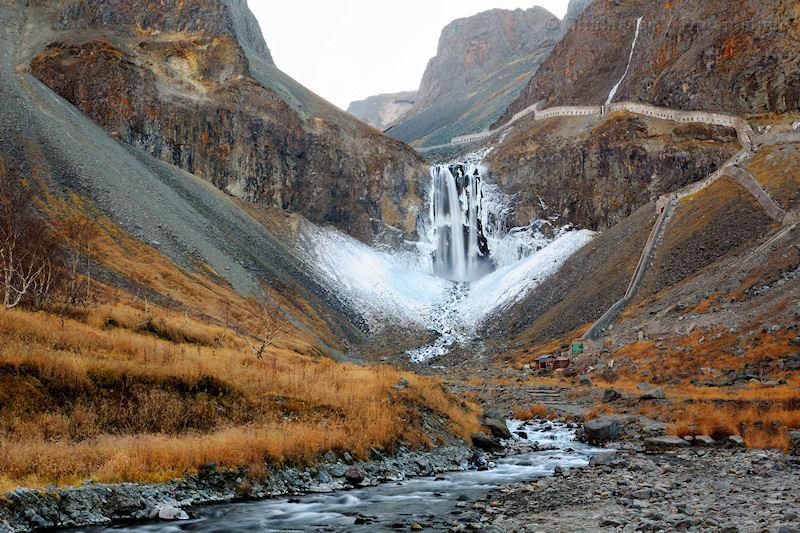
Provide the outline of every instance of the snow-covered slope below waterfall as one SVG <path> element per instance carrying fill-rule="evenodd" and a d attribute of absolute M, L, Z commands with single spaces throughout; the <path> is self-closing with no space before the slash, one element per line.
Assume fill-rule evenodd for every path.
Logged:
<path fill-rule="evenodd" d="M 302 222 L 296 244 L 298 253 L 305 259 L 311 273 L 340 298 L 348 303 L 363 316 L 372 331 L 380 331 L 384 324 L 416 326 L 439 332 L 439 337 L 433 345 L 415 350 L 409 354 L 416 363 L 445 354 L 453 344 L 473 338 L 481 325 L 543 283 L 562 266 L 567 259 L 590 240 L 594 234 L 589 231 L 564 231 L 540 250 L 517 262 L 501 268 L 473 283 L 457 283 L 432 276 L 432 262 L 421 254 L 413 252 L 384 252 L 371 247 L 334 229 Z"/>
<path fill-rule="evenodd" d="M 300 230 L 297 249 L 313 271 L 331 290 L 361 313 L 373 331 L 380 330 L 383 322 L 390 321 L 396 324 L 428 327 L 429 318 L 434 309 L 444 301 L 450 282 L 428 274 L 429 266 L 415 253 L 388 253 L 377 250 L 335 229 L 321 227 L 304 222 Z"/>
<path fill-rule="evenodd" d="M 464 325 L 478 326 L 481 322 L 523 298 L 529 291 L 533 290 L 556 272 L 568 258 L 589 242 L 594 236 L 593 232 L 586 230 L 564 232 L 548 245 L 524 259 L 499 269 L 471 284 L 468 296 L 460 303 L 459 312 Z"/>

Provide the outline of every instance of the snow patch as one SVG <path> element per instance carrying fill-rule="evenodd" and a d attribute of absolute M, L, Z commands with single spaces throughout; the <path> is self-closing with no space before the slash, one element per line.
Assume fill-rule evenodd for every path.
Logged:
<path fill-rule="evenodd" d="M 450 283 L 427 273 L 424 258 L 414 253 L 390 253 L 377 250 L 332 228 L 323 228 L 304 221 L 300 230 L 297 249 L 323 283 L 362 314 L 372 331 L 379 331 L 388 320 L 395 324 L 427 326 L 432 310 L 443 302 Z"/>
<path fill-rule="evenodd" d="M 586 230 L 564 232 L 551 243 L 519 262 L 501 268 L 472 284 L 467 298 L 460 304 L 459 311 L 463 323 L 474 328 L 478 326 L 486 319 L 506 309 L 523 298 L 531 291 L 542 284 L 560 268 L 568 258 L 589 242 L 594 236 L 593 232 Z"/>

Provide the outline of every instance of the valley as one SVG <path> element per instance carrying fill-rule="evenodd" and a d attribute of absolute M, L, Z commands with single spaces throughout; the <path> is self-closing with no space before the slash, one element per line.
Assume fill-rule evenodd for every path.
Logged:
<path fill-rule="evenodd" d="M 800 9 L 790 1 L 744 2 L 735 10 L 717 1 L 572 0 L 563 21 L 543 8 L 486 11 L 447 25 L 417 91 L 384 94 L 354 102 L 346 113 L 280 71 L 246 0 L 94 1 L 11 0 L 0 7 L 0 289 L 0 531 L 359 531 L 795 531 L 800 525 L 800 125 L 796 54 Z"/>

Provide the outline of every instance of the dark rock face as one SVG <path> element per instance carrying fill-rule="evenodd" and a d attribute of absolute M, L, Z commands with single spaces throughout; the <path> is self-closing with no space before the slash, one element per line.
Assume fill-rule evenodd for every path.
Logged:
<path fill-rule="evenodd" d="M 113 13 L 105 3 L 68 4 L 56 19 L 63 28 L 82 30 L 74 42 L 54 42 L 31 62 L 33 74 L 115 136 L 163 160 L 206 179 L 239 198 L 298 212 L 317 223 L 334 225 L 367 242 L 390 226 L 405 237 L 413 234 L 420 187 L 416 180 L 426 177 L 426 164 L 414 151 L 339 112 L 324 108 L 317 97 L 305 91 L 303 98 L 314 101 L 310 111 L 267 86 L 251 72 L 252 60 L 275 69 L 254 18 L 241 1 L 197 1 L 162 9 L 150 9 L 150 5 L 119 5 Z M 93 28 L 102 29 L 104 38 L 82 39 Z"/>
<path fill-rule="evenodd" d="M 502 444 L 495 438 L 483 433 L 475 433 L 470 437 L 474 446 L 484 451 L 491 452 L 498 452 L 503 450 Z"/>
<path fill-rule="evenodd" d="M 527 10 L 490 10 L 471 17 L 456 20 L 444 28 L 440 37 L 437 55 L 429 63 L 421 83 L 417 103 L 421 109 L 433 104 L 436 99 L 490 72 L 496 67 L 515 57 L 523 56 L 560 37 L 560 23 L 557 18 L 542 8 L 537 7 Z"/>
<path fill-rule="evenodd" d="M 353 101 L 346 111 L 376 128 L 383 131 L 400 121 L 415 104 L 417 95 L 416 91 L 405 92 L 372 96 L 360 101 Z"/>
<path fill-rule="evenodd" d="M 617 100 L 632 99 L 674 108 L 725 111 L 739 114 L 795 111 L 800 108 L 800 41 L 798 37 L 799 6 L 793 0 L 747 0 L 736 3 L 735 10 L 725 0 L 672 0 L 667 2 L 595 0 L 557 46 L 501 121 L 505 121 L 515 113 L 539 101 L 544 101 L 546 105 L 571 104 L 602 104 L 625 70 L 638 17 L 645 17 L 630 69 L 616 96 Z"/>
<path fill-rule="evenodd" d="M 536 219 L 555 219 L 559 225 L 571 224 L 590 229 L 612 227 L 641 207 L 661 195 L 702 179 L 712 173 L 737 151 L 736 136 L 733 130 L 699 126 L 677 126 L 669 132 L 663 132 L 663 126 L 634 116 L 626 116 L 611 119 L 576 135 L 558 135 L 549 121 L 540 122 L 529 129 L 513 133 L 489 158 L 489 167 L 506 193 L 514 195 L 519 201 L 513 225 L 524 226 Z"/>
<path fill-rule="evenodd" d="M 416 141 L 425 145 L 446 144 L 453 137 L 482 130 L 494 121 L 517 96 L 531 74 L 537 69 L 561 35 L 561 24 L 558 18 L 542 8 L 536 7 L 526 10 L 490 10 L 471 17 L 456 20 L 442 30 L 437 55 L 430 60 L 421 83 L 415 106 L 399 125 L 387 132 L 404 141 Z"/>

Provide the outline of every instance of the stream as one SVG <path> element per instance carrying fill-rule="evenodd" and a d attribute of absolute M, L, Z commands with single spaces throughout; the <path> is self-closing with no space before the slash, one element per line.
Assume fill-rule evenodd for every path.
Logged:
<path fill-rule="evenodd" d="M 276 532 L 326 531 L 330 532 L 407 530 L 414 523 L 420 524 L 427 529 L 445 529 L 448 522 L 464 520 L 474 521 L 470 503 L 505 485 L 530 481 L 540 477 L 552 475 L 557 464 L 563 468 L 581 468 L 586 466 L 590 457 L 599 450 L 574 441 L 575 430 L 558 423 L 536 421 L 528 422 L 510 421 L 508 425 L 515 437 L 509 445 L 512 454 L 495 460 L 494 467 L 484 471 L 473 470 L 441 474 L 435 477 L 416 478 L 372 487 L 329 493 L 316 493 L 289 499 L 275 499 L 253 502 L 210 505 L 191 509 L 192 520 L 79 530 L 94 532 L 226 532 L 231 531 Z M 367 524 L 355 524 L 357 517 L 366 517 Z"/>

